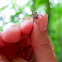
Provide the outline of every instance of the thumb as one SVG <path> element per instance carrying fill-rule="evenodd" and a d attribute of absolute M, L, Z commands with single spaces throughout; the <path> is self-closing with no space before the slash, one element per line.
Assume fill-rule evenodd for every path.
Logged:
<path fill-rule="evenodd" d="M 51 41 L 49 39 L 47 31 L 47 27 L 48 19 L 48 15 L 41 15 L 43 16 L 40 15 L 34 20 L 37 21 L 37 22 L 38 23 L 34 22 L 33 30 L 31 36 L 31 41 L 32 45 L 36 58 L 37 62 L 56 62 L 56 59 L 52 50 L 50 43 Z"/>

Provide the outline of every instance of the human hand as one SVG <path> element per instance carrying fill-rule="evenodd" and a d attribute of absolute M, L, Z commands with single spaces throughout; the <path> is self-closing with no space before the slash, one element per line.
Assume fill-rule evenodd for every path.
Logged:
<path fill-rule="evenodd" d="M 36 23 L 35 21 L 34 23 L 32 17 L 29 17 L 23 20 L 23 23 L 22 21 L 21 26 L 17 24 L 15 24 L 8 29 L 4 32 L 0 33 L 0 62 L 57 62 L 53 46 L 52 47 L 52 43 L 49 37 L 48 38 L 47 28 L 48 16 L 46 15 L 41 15 L 43 16 L 39 15 L 38 18 L 34 19 L 38 22 Z"/>

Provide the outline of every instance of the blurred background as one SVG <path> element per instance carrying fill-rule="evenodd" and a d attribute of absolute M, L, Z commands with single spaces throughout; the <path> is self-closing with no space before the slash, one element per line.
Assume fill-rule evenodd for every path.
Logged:
<path fill-rule="evenodd" d="M 0 31 L 5 31 L 7 28 L 15 23 L 19 23 L 20 24 L 23 19 L 29 16 L 32 16 L 32 12 L 33 14 L 36 10 L 38 13 L 39 14 L 48 14 L 49 16 L 48 20 L 49 18 L 48 22 L 49 20 L 48 25 L 48 31 L 49 35 L 51 38 L 54 45 L 56 54 L 58 61 L 58 62 L 62 62 L 62 0 L 0 0 Z"/>

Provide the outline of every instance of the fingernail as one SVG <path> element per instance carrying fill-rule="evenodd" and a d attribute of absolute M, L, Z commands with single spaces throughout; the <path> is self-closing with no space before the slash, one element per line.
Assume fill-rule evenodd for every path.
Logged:
<path fill-rule="evenodd" d="M 48 15 L 43 15 L 43 16 L 40 20 L 40 31 L 46 31 L 47 29 L 48 19 Z"/>

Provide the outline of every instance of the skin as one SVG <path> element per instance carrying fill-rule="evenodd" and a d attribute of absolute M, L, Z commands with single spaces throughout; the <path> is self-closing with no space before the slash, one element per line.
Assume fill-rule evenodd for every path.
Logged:
<path fill-rule="evenodd" d="M 29 17 L 23 20 L 23 23 L 22 21 L 21 25 L 16 24 L 12 26 L 4 32 L 1 34 L 0 33 L 0 37 L 2 34 L 2 37 L 1 37 L 3 41 L 3 42 L 7 42 L 5 43 L 5 47 L 0 47 L 0 62 L 57 62 L 56 56 L 55 55 L 54 48 L 52 44 L 52 42 L 49 37 L 48 35 L 47 28 L 47 24 L 48 16 L 46 15 L 42 15 L 42 17 L 40 21 L 39 19 L 38 21 L 38 19 L 36 19 L 37 23 L 35 22 L 33 22 L 33 18 L 31 17 Z M 42 20 L 43 20 L 47 23 L 45 23 L 41 21 Z M 16 39 L 14 40 L 13 38 L 14 38 Z M 11 36 L 15 36 L 13 37 Z M 11 39 L 11 43 L 10 41 Z M 21 48 L 21 52 L 20 50 Z M 17 33 L 19 34 L 16 34 Z"/>

